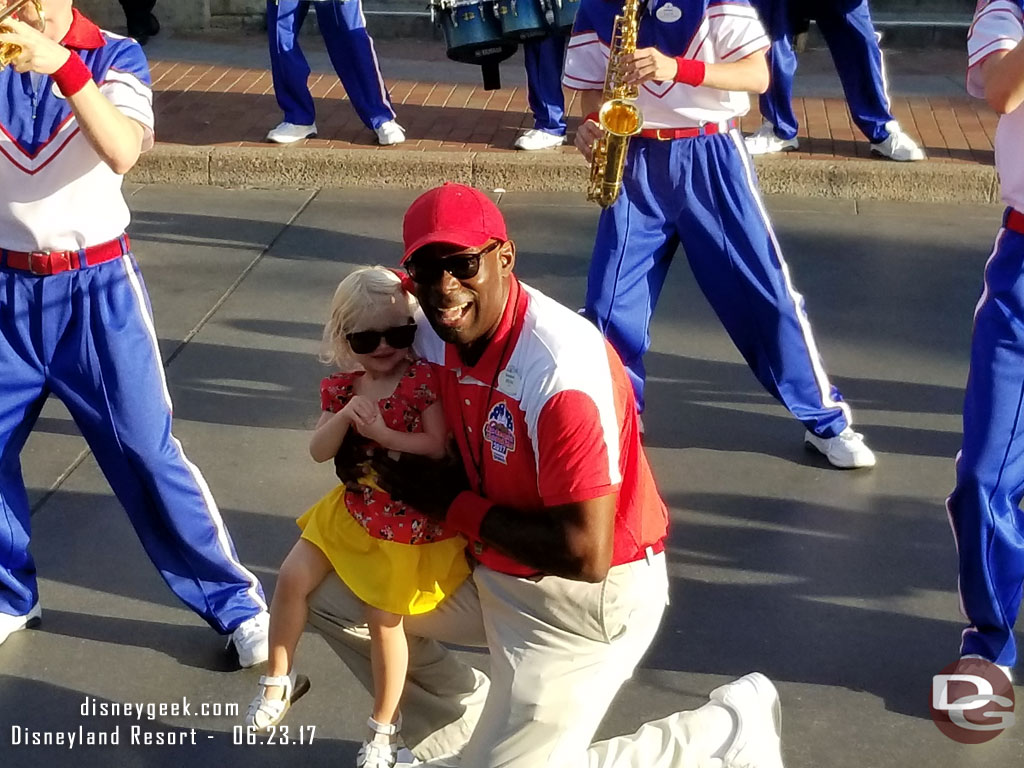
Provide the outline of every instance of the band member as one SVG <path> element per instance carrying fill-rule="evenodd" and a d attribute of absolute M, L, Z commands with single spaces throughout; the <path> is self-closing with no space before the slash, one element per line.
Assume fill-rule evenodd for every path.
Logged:
<path fill-rule="evenodd" d="M 7 21 L 0 42 L 18 47 L 11 65 L 0 73 L 4 109 L 0 110 L 0 439 L 0 601 L 0 644 L 13 632 L 39 622 L 41 614 L 34 561 L 29 553 L 30 509 L 18 457 L 48 395 L 54 394 L 66 405 L 130 519 L 149 557 L 178 597 L 220 633 L 230 635 L 243 667 L 266 661 L 268 616 L 260 583 L 240 562 L 206 482 L 172 434 L 171 407 L 147 293 L 125 233 L 130 215 L 121 192 L 122 177 L 154 142 L 151 82 L 146 59 L 134 39 L 106 34 L 72 7 L 72 0 L 41 0 L 46 20 L 42 33 L 29 24 L 40 22 L 31 3 L 22 12 L 22 21 Z"/>
<path fill-rule="evenodd" d="M 516 149 L 529 151 L 553 148 L 564 144 L 566 132 L 564 97 L 561 80 L 568 36 L 559 31 L 544 38 L 524 41 L 522 45 L 527 76 L 529 106 L 534 118 L 534 127 L 523 132 L 513 144 Z"/>
<path fill-rule="evenodd" d="M 892 115 L 878 33 L 874 29 L 867 0 L 752 0 L 770 34 L 772 41 L 768 59 L 771 75 L 768 89 L 760 96 L 759 105 L 764 122 L 758 130 L 746 139 L 747 150 L 753 155 L 797 149 L 799 142 L 797 138 L 798 122 L 792 106 L 792 89 L 797 63 L 794 41 L 796 29 L 808 17 L 814 19 L 829 48 L 845 93 L 853 121 L 871 143 L 871 152 L 898 161 L 924 160 L 924 153 L 907 133 L 903 131 Z"/>
<path fill-rule="evenodd" d="M 361 0 L 316 0 L 315 5 L 318 24 L 332 63 L 360 120 L 375 133 L 380 145 L 394 145 L 405 141 L 405 131 L 396 121 L 391 101 L 380 70 L 372 39 L 366 29 Z M 267 140 L 275 143 L 288 144 L 316 135 L 314 102 L 308 87 L 310 68 L 299 44 L 299 33 L 309 10 L 310 0 L 267 0 L 267 25 L 273 83 L 277 100 L 285 119 L 268 133 Z"/>
<path fill-rule="evenodd" d="M 638 104 L 644 115 L 643 131 L 630 142 L 621 192 L 616 202 L 601 213 L 588 279 L 585 313 L 604 332 L 627 365 L 642 411 L 645 373 L 643 357 L 650 344 L 649 324 L 673 255 L 681 243 L 697 281 L 759 382 L 807 427 L 805 442 L 840 468 L 873 467 L 876 458 L 852 427 L 850 409 L 827 378 L 800 295 L 793 285 L 758 190 L 756 175 L 735 124 L 749 109 L 748 91 L 763 92 L 769 83 L 765 54 L 770 40 L 748 0 L 650 0 L 639 12 L 636 51 L 622 55 L 622 69 L 612 80 L 639 85 Z M 613 23 L 623 6 L 601 0 L 582 0 L 566 59 L 564 83 L 579 91 L 584 118 L 575 143 L 588 160 L 601 130 L 596 118 L 606 77 Z"/>
<path fill-rule="evenodd" d="M 159 22 L 153 11 L 157 0 L 119 0 L 125 14 L 128 34 L 135 39 L 141 45 L 145 45 L 150 37 L 159 33 L 160 29 Z"/>
<path fill-rule="evenodd" d="M 956 463 L 956 486 L 947 503 L 959 555 L 959 586 L 962 608 L 970 624 L 962 635 L 961 656 L 980 657 L 1001 667 L 1008 676 L 1017 659 L 1014 627 L 1021 605 L 1021 586 L 1024 581 L 1024 515 L 1020 508 L 1024 477 L 1024 459 L 1020 417 L 1024 376 L 1024 283 L 1024 160 L 1019 149 L 1024 137 L 1024 50 L 1024 4 L 1019 0 L 980 0 L 968 40 L 968 92 L 985 99 L 1000 116 L 995 138 L 995 160 L 1006 210 L 985 270 L 983 292 L 975 309 L 970 368 L 963 412 L 963 444 Z"/>

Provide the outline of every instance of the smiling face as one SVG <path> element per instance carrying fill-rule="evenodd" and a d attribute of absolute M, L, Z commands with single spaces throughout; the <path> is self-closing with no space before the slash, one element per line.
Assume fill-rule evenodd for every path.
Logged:
<path fill-rule="evenodd" d="M 393 373 L 407 360 L 410 353 L 410 348 L 395 349 L 382 337 L 377 347 L 371 352 L 360 354 L 349 348 L 352 358 L 372 376 L 384 377 Z M 368 312 L 353 321 L 350 333 L 366 331 L 385 331 L 389 328 L 403 326 L 413 322 L 406 307 L 394 304 L 389 304 Z"/>
<path fill-rule="evenodd" d="M 421 279 L 416 283 L 416 296 L 430 324 L 442 339 L 459 347 L 464 360 L 479 356 L 480 349 L 495 331 L 501 319 L 509 292 L 510 278 L 515 260 L 515 245 L 510 241 L 492 240 L 478 248 L 462 248 L 455 245 L 436 243 L 420 249 L 409 260 L 410 274 Z M 467 277 L 463 271 L 476 256 L 479 264 L 475 274 Z"/>

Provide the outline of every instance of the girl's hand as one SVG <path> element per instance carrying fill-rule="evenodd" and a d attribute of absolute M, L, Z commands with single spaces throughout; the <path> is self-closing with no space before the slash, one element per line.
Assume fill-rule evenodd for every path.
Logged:
<path fill-rule="evenodd" d="M 51 75 L 67 62 L 71 52 L 55 41 L 47 37 L 30 25 L 16 19 L 7 19 L 4 23 L 5 31 L 0 34 L 0 43 L 14 44 L 22 49 L 10 64 L 18 73 L 35 72 L 45 75 Z"/>
<path fill-rule="evenodd" d="M 379 411 L 376 403 L 370 399 L 360 395 L 355 395 L 346 405 L 341 412 L 346 414 L 353 426 L 360 430 L 379 418 Z"/>
<path fill-rule="evenodd" d="M 385 423 L 383 418 L 380 417 L 378 412 L 373 420 L 368 422 L 362 421 L 353 421 L 353 425 L 360 435 L 381 445 L 386 448 L 386 439 L 391 430 Z"/>

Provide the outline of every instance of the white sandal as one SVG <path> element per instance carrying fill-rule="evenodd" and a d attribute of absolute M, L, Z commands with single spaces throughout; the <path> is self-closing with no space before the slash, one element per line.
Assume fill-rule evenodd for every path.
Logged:
<path fill-rule="evenodd" d="M 371 716 L 366 723 L 375 736 L 372 741 L 364 741 L 357 756 L 356 768 L 393 768 L 396 762 L 398 745 L 396 738 L 401 728 L 401 716 L 395 724 L 381 724 Z M 387 741 L 378 741 L 377 736 L 389 737 Z"/>
<path fill-rule="evenodd" d="M 291 705 L 305 694 L 311 686 L 307 676 L 290 674 L 278 676 L 260 676 L 258 683 L 261 687 L 261 691 L 250 703 L 245 719 L 245 726 L 262 731 L 267 731 L 281 722 Z M 269 686 L 281 686 L 285 690 L 281 699 L 267 699 L 265 690 Z"/>

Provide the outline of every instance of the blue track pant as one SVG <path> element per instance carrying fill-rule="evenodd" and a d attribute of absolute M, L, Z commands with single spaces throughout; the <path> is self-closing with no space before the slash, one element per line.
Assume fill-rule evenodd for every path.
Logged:
<path fill-rule="evenodd" d="M 369 128 L 374 129 L 396 117 L 379 66 L 373 43 L 365 27 L 361 0 L 329 0 L 315 3 L 318 23 L 332 63 L 359 118 Z M 309 0 L 267 0 L 267 22 L 272 75 L 276 98 L 286 121 L 300 125 L 312 125 L 315 120 L 314 102 L 308 87 L 310 69 L 299 43 L 299 33 L 309 9 Z"/>
<path fill-rule="evenodd" d="M 1013 630 L 1021 604 L 1024 575 L 1024 514 L 1019 507 L 1024 493 L 1024 235 L 1001 228 L 985 271 L 984 291 L 975 313 L 970 369 L 964 405 L 962 447 L 956 463 L 956 487 L 946 503 L 957 544 L 960 568 L 959 583 L 962 607 L 970 624 L 963 633 L 962 654 L 977 654 L 1000 665 L 1013 666 L 1017 658 Z"/>
<path fill-rule="evenodd" d="M 256 578 L 239 563 L 234 547 L 206 483 L 171 432 L 171 408 L 146 291 L 133 255 L 126 252 L 120 259 L 58 275 L 38 277 L 0 267 L 0 613 L 26 614 L 38 598 L 35 567 L 29 552 L 30 512 L 19 455 L 50 392 L 65 403 L 130 519 L 149 557 L 177 596 L 218 631 L 225 634 L 266 608 L 263 592 Z"/>
<path fill-rule="evenodd" d="M 534 128 L 559 136 L 565 135 L 566 131 L 562 77 L 567 40 L 566 34 L 557 33 L 546 37 L 522 43 L 527 76 L 529 105 L 534 116 Z"/>
<path fill-rule="evenodd" d="M 891 112 L 879 39 L 871 19 L 867 0 L 822 0 L 813 4 L 811 12 L 828 46 L 839 76 L 854 123 L 873 144 L 883 141 L 890 135 L 885 125 L 894 119 Z M 773 40 L 768 57 L 771 77 L 769 89 L 759 99 L 761 116 L 774 126 L 776 135 L 786 140 L 797 136 L 798 123 L 792 104 L 793 81 L 797 67 L 797 57 L 794 50 L 790 6 L 793 0 L 752 0 Z"/>
<path fill-rule="evenodd" d="M 618 200 L 601 214 L 588 280 L 586 312 L 616 348 L 628 370 L 642 410 L 644 375 L 643 356 L 650 344 L 649 324 L 675 251 L 681 243 L 696 279 L 736 346 L 762 385 L 814 433 L 827 438 L 840 433 L 850 422 L 849 408 L 828 381 L 799 295 L 792 284 L 757 188 L 755 172 L 736 130 L 716 135 L 670 141 L 634 139 L 630 145 L 623 188 Z"/>

